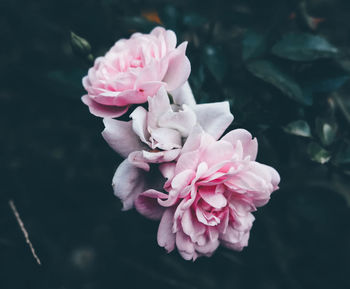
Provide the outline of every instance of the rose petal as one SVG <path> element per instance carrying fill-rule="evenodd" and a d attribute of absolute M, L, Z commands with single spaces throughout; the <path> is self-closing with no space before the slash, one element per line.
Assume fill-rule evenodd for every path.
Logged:
<path fill-rule="evenodd" d="M 90 113 L 96 116 L 101 117 L 108 117 L 110 118 L 119 117 L 126 113 L 129 107 L 128 105 L 126 106 L 109 106 L 101 104 L 98 103 L 91 98 L 87 95 L 82 96 L 82 102 L 88 106 L 89 108 Z"/>
<path fill-rule="evenodd" d="M 220 137 L 231 123 L 233 120 L 233 116 L 230 111 L 229 103 L 226 101 L 224 102 L 210 103 L 204 104 L 200 104 L 193 107 L 193 109 L 197 117 L 198 122 L 204 130 L 211 135 L 216 139 Z"/>
<path fill-rule="evenodd" d="M 152 189 L 150 189 L 140 194 L 135 200 L 135 207 L 138 212 L 143 215 L 150 219 L 157 220 L 161 219 L 162 216 L 164 212 L 165 208 L 159 205 L 158 201 L 157 203 L 157 198 L 163 198 L 163 199 L 167 198 L 167 195 L 165 194 Z"/>
<path fill-rule="evenodd" d="M 234 145 L 239 141 L 241 142 L 243 149 L 243 157 L 250 156 L 250 160 L 254 161 L 256 159 L 258 148 L 258 144 L 256 138 L 252 139 L 252 135 L 246 130 L 242 129 L 235 129 L 226 134 L 226 135 L 221 139 L 229 142 L 233 145 Z"/>
<path fill-rule="evenodd" d="M 187 80 L 190 74 L 191 68 L 190 62 L 185 54 L 186 49 L 187 45 L 187 42 L 183 42 L 182 44 L 178 46 L 176 50 L 172 51 L 172 55 L 169 55 L 169 60 L 168 69 L 165 76 L 164 75 L 163 81 L 167 83 L 167 91 L 171 91 L 179 87 L 184 84 Z"/>
<path fill-rule="evenodd" d="M 109 118 L 104 118 L 103 121 L 105 128 L 102 133 L 103 137 L 110 146 L 113 149 L 125 158 L 132 152 L 135 151 L 142 150 L 143 146 L 138 137 L 132 130 L 132 121 L 127 122 L 116 120 Z"/>
<path fill-rule="evenodd" d="M 145 177 L 142 170 L 132 165 L 128 160 L 124 160 L 117 169 L 113 178 L 112 185 L 114 190 L 114 194 L 119 198 L 120 198 L 123 203 L 123 210 L 128 210 L 132 208 L 135 200 L 139 194 L 145 190 Z"/>
<path fill-rule="evenodd" d="M 175 235 L 172 231 L 173 221 L 174 210 L 173 208 L 169 208 L 164 211 L 158 230 L 157 239 L 159 246 L 163 247 L 168 251 L 166 252 L 170 252 L 174 249 L 175 245 Z"/>

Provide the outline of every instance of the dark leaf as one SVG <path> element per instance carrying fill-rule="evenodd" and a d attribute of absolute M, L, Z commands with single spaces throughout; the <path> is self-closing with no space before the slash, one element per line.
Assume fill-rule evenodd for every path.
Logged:
<path fill-rule="evenodd" d="M 332 144 L 336 136 L 337 130 L 337 123 L 334 121 L 318 118 L 316 120 L 316 131 L 323 145 L 328 146 Z"/>
<path fill-rule="evenodd" d="M 310 61 L 322 58 L 328 58 L 336 56 L 339 50 L 331 44 L 325 39 L 321 37 L 312 34 L 304 33 L 297 33 L 293 32 L 287 34 L 283 36 L 282 40 L 275 44 L 272 49 L 272 53 L 282 58 L 297 61 Z"/>
<path fill-rule="evenodd" d="M 289 75 L 283 71 L 276 65 L 270 61 L 264 60 L 257 60 L 247 64 L 247 69 L 253 74 L 257 77 L 273 85 L 284 93 L 292 99 L 301 103 L 305 105 L 312 105 L 312 99 L 303 94 L 302 90 L 298 83 Z"/>
<path fill-rule="evenodd" d="M 93 57 L 91 53 L 91 46 L 87 40 L 79 36 L 73 32 L 71 32 L 71 44 L 74 51 L 81 56 L 85 57 L 90 61 L 94 60 L 93 59 Z"/>
<path fill-rule="evenodd" d="M 333 162 L 338 165 L 346 165 L 350 164 L 350 144 L 343 144 L 340 149 L 336 154 L 334 158 Z"/>
<path fill-rule="evenodd" d="M 215 47 L 211 45 L 207 45 L 204 49 L 203 56 L 204 63 L 205 63 L 209 70 L 216 79 L 217 81 L 221 82 L 225 76 L 227 72 L 228 68 L 228 64 L 226 55 L 224 54 L 223 50 L 218 47 Z"/>
<path fill-rule="evenodd" d="M 330 160 L 331 156 L 329 152 L 323 148 L 318 144 L 314 142 L 311 142 L 308 146 L 307 151 L 309 155 L 311 160 L 317 162 L 321 164 L 325 164 L 326 163 Z"/>
<path fill-rule="evenodd" d="M 283 128 L 285 132 L 294 135 L 306 137 L 311 137 L 311 132 L 310 127 L 306 121 L 302 120 L 298 120 L 288 124 L 288 125 Z"/>
<path fill-rule="evenodd" d="M 247 61 L 246 60 L 254 58 L 259 57 L 265 53 L 267 48 L 266 39 L 265 35 L 262 34 L 252 30 L 250 30 L 245 33 L 244 38 L 242 44 L 242 54 L 243 60 Z"/>

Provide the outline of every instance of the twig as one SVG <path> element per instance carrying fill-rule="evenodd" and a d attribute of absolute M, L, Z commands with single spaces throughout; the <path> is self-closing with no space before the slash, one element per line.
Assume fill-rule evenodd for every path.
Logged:
<path fill-rule="evenodd" d="M 29 236 L 27 230 L 26 230 L 18 212 L 14 203 L 13 200 L 9 200 L 9 205 L 15 217 L 22 232 L 29 247 L 34 258 L 38 264 L 39 265 L 41 265 L 41 262 L 39 258 L 36 254 L 35 250 L 29 238 Z"/>

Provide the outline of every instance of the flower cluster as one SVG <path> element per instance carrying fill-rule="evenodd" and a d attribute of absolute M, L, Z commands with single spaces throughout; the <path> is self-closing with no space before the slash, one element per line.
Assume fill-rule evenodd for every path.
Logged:
<path fill-rule="evenodd" d="M 173 31 L 158 27 L 149 34 L 134 33 L 130 39 L 119 40 L 104 57 L 97 58 L 94 65 L 83 80 L 83 84 L 88 94 L 82 97 L 83 102 L 88 105 L 91 113 L 103 118 L 105 128 L 102 134 L 107 143 L 125 159 L 116 170 L 113 180 L 114 194 L 122 200 L 124 211 L 135 207 L 138 212 L 151 219 L 160 220 L 158 232 L 158 244 L 170 252 L 176 247 L 183 258 L 195 260 L 198 256 L 210 256 L 220 244 L 235 250 L 242 250 L 248 243 L 249 235 L 254 219 L 252 213 L 258 207 L 266 204 L 272 192 L 277 189 L 280 179 L 276 170 L 266 165 L 256 162 L 258 143 L 247 130 L 235 129 L 222 136 L 233 120 L 228 102 L 197 104 L 187 81 L 190 73 L 190 63 L 185 54 L 187 43 L 185 42 L 176 47 L 176 36 Z M 113 119 L 124 114 L 133 107 L 129 122 Z"/>

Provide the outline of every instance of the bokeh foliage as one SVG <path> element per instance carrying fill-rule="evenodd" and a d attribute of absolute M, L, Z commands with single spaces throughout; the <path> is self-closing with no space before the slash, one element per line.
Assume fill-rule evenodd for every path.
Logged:
<path fill-rule="evenodd" d="M 0 247 L 0 288 L 178 288 L 349 288 L 350 230 L 350 129 L 350 23 L 349 18 L 350 4 L 348 0 L 327 0 L 289 1 L 285 0 L 187 1 L 134 0 L 34 1 L 5 0 L 0 3 L 0 53 L 0 115 L 2 126 L 1 140 Z M 92 116 L 80 100 L 82 93 L 81 79 L 87 72 L 92 58 L 104 54 L 115 41 L 136 31 L 147 32 L 159 24 L 174 30 L 180 41 L 189 41 L 188 53 L 192 66 L 192 72 L 189 80 L 198 102 L 229 100 L 235 119 L 231 128 L 243 127 L 251 131 L 259 140 L 258 160 L 276 167 L 281 175 L 281 189 L 273 194 L 271 202 L 257 212 L 248 248 L 239 253 L 220 248 L 211 259 L 202 258 L 193 263 L 184 261 L 175 252 L 168 255 L 156 243 L 157 224 L 138 215 L 135 211 L 121 212 L 121 203 L 113 196 L 110 184 L 114 171 L 121 160 L 107 145 L 100 136 L 103 126 L 101 120 Z M 32 258 L 8 205 L 11 197 L 15 202 L 43 264 L 40 268 Z M 71 31 L 91 44 L 89 52 L 71 44 Z"/>

